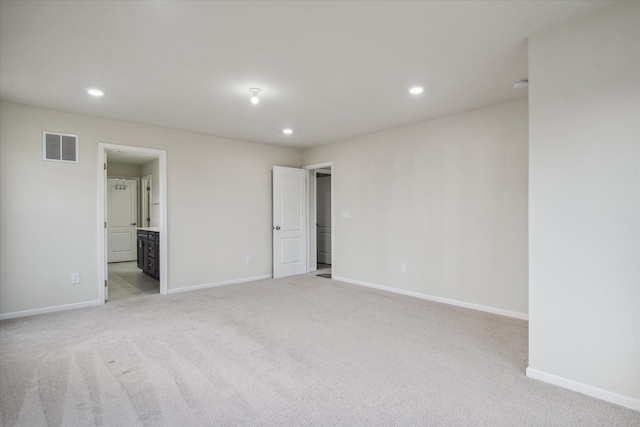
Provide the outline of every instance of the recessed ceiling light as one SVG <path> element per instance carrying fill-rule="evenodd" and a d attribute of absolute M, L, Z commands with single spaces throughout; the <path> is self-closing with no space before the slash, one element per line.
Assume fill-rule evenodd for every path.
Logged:
<path fill-rule="evenodd" d="M 520 79 L 522 80 L 517 80 L 513 82 L 512 81 L 512 86 L 517 89 L 526 88 L 528 87 L 528 79 Z"/>
<path fill-rule="evenodd" d="M 412 94 L 419 94 L 423 92 L 424 90 L 424 88 L 423 87 L 415 86 L 410 88 L 409 91 Z"/>
<path fill-rule="evenodd" d="M 286 128 L 282 130 L 283 133 L 289 135 L 293 133 L 293 130 L 289 128 Z"/>
<path fill-rule="evenodd" d="M 104 92 L 102 90 L 95 88 L 89 88 L 91 89 L 87 89 L 87 91 L 90 95 L 94 96 L 99 97 L 104 95 Z"/>

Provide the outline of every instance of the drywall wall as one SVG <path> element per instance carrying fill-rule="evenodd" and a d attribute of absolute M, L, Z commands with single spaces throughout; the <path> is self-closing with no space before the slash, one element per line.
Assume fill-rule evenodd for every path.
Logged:
<path fill-rule="evenodd" d="M 0 249 L 0 316 L 51 307 L 92 302 L 98 300 L 98 175 L 98 142 L 167 150 L 168 172 L 168 228 L 169 240 L 168 283 L 169 291 L 191 286 L 268 275 L 272 273 L 271 170 L 273 165 L 300 167 L 302 155 L 300 150 L 219 138 L 198 134 L 96 118 L 3 102 L 0 106 Z M 80 163 L 46 162 L 42 160 L 42 129 L 79 134 Z M 81 274 L 81 284 L 71 285 L 70 275 L 73 271 Z M 252 264 L 245 264 L 245 255 L 252 255 Z"/>
<path fill-rule="evenodd" d="M 138 178 L 142 176 L 142 166 L 140 165 L 127 164 L 111 162 L 107 162 L 107 175 L 110 177 L 119 177 L 123 178 L 125 177 Z"/>
<path fill-rule="evenodd" d="M 333 216 L 334 244 L 333 273 L 337 277 L 501 310 L 521 315 L 528 313 L 527 262 L 527 164 L 528 119 L 527 100 L 524 99 L 310 149 L 304 151 L 304 165 L 333 161 Z M 342 211 L 350 212 L 350 219 L 340 218 Z M 400 273 L 401 263 L 407 264 L 407 273 Z"/>
<path fill-rule="evenodd" d="M 529 41 L 530 93 L 530 338 L 529 375 L 640 410 L 640 256 L 640 3 L 630 2 L 532 36 Z"/>

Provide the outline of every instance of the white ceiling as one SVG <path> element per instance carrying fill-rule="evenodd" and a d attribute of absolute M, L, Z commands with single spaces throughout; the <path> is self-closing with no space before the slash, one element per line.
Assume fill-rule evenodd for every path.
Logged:
<path fill-rule="evenodd" d="M 0 99 L 83 114 L 192 131 L 236 139 L 303 148 L 341 140 L 527 96 L 526 90 L 513 89 L 510 82 L 527 76 L 527 38 L 530 34 L 614 3 L 613 1 L 352 1 L 348 2 L 292 1 L 225 2 L 193 1 L 1 1 L 0 6 Z M 260 105 L 251 105 L 249 87 L 262 88 Z M 84 90 L 96 86 L 106 91 L 103 98 L 91 98 Z M 407 93 L 411 85 L 423 85 L 426 91 L 417 97 Z M 294 135 L 282 135 L 283 127 L 293 128 Z"/>

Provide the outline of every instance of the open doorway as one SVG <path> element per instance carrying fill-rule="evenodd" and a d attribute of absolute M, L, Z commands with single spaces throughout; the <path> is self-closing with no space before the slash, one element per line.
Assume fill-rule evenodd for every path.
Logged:
<path fill-rule="evenodd" d="M 333 162 L 328 162 L 305 167 L 309 172 L 308 201 L 309 223 L 308 238 L 309 244 L 308 271 L 313 272 L 322 277 L 330 278 L 333 272 L 334 262 L 333 227 L 332 223 L 333 217 Z"/>
<path fill-rule="evenodd" d="M 147 294 L 167 294 L 166 271 L 167 254 L 166 223 L 166 153 L 162 150 L 157 150 L 109 144 L 100 144 L 100 161 L 103 165 L 101 173 L 101 224 L 104 222 L 101 245 L 101 282 L 100 296 L 105 302 L 118 300 Z"/>
<path fill-rule="evenodd" d="M 107 212 L 107 276 L 108 290 L 106 301 L 115 301 L 141 295 L 158 294 L 160 290 L 160 284 L 155 269 L 151 275 L 149 269 L 144 268 L 146 255 L 149 261 L 149 252 L 147 243 L 150 227 L 158 227 L 156 218 L 152 218 L 153 207 L 152 200 L 152 177 L 158 173 L 159 157 L 144 154 L 124 152 L 120 150 L 107 150 L 107 196 L 106 200 Z"/>
<path fill-rule="evenodd" d="M 316 267 L 319 274 L 331 274 L 332 257 L 331 248 L 332 224 L 331 211 L 331 168 L 315 169 L 316 181 Z"/>

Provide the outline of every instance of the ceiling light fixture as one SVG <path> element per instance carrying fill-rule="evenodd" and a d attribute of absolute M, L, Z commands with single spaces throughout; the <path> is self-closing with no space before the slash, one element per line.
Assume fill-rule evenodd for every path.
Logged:
<path fill-rule="evenodd" d="M 512 86 L 516 89 L 527 88 L 528 86 L 528 79 L 521 79 L 513 82 L 512 81 Z"/>
<path fill-rule="evenodd" d="M 285 134 L 289 135 L 293 133 L 293 130 L 289 128 L 284 128 L 282 132 Z"/>
<path fill-rule="evenodd" d="M 249 90 L 252 94 L 251 101 L 253 104 L 257 104 L 259 103 L 259 99 L 257 95 L 260 91 L 261 93 L 261 89 L 257 88 L 250 88 Z"/>
<path fill-rule="evenodd" d="M 88 90 L 86 91 L 91 95 L 96 97 L 100 97 L 104 95 L 104 93 L 102 90 L 95 88 L 86 89 Z"/>
<path fill-rule="evenodd" d="M 416 87 L 411 87 L 409 90 L 410 93 L 415 95 L 418 94 L 422 93 L 424 90 L 424 88 L 423 87 L 415 86 Z"/>

